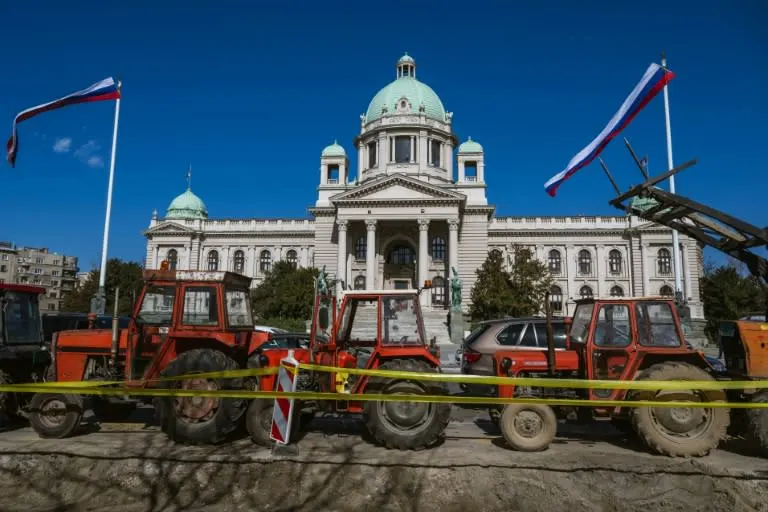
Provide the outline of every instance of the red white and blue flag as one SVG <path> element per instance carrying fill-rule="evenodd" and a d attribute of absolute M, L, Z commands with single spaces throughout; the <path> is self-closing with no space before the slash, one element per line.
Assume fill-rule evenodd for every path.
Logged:
<path fill-rule="evenodd" d="M 17 127 L 18 123 L 26 120 L 45 112 L 80 103 L 120 99 L 120 84 L 111 77 L 109 77 L 85 89 L 68 95 L 59 99 L 33 107 L 27 109 L 19 113 L 14 119 L 12 127 L 12 134 L 7 143 L 7 160 L 11 167 L 14 167 L 19 146 Z"/>
<path fill-rule="evenodd" d="M 630 94 L 610 121 L 595 139 L 571 159 L 566 168 L 545 183 L 545 190 L 550 196 L 554 197 L 560 185 L 579 170 L 588 165 L 596 158 L 613 138 L 620 133 L 647 104 L 663 89 L 666 84 L 674 78 L 674 73 L 655 63 L 651 63 L 641 80 Z"/>

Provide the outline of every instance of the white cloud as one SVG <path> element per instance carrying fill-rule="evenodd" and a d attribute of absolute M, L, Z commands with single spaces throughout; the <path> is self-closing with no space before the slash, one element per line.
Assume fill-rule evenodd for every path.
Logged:
<path fill-rule="evenodd" d="M 74 156 L 82 162 L 92 168 L 99 168 L 104 166 L 104 158 L 98 153 L 102 147 L 94 140 L 89 140 L 87 143 L 82 145 L 74 152 Z"/>
<path fill-rule="evenodd" d="M 72 143 L 72 139 L 68 137 L 62 138 L 57 138 L 53 146 L 54 152 L 59 153 L 66 153 L 70 151 Z"/>
<path fill-rule="evenodd" d="M 86 164 L 92 168 L 99 168 L 104 167 L 104 161 L 102 157 L 98 155 L 95 155 L 88 158 Z"/>

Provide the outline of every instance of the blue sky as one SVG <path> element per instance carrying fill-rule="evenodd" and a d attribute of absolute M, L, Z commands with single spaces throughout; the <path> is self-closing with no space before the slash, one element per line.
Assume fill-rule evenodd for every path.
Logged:
<path fill-rule="evenodd" d="M 146 248 L 142 233 L 155 207 L 162 214 L 172 198 L 184 190 L 187 165 L 193 164 L 193 190 L 204 199 L 212 217 L 305 217 L 316 196 L 320 150 L 336 138 L 352 153 L 361 115 L 376 92 L 395 77 L 394 63 L 405 50 L 417 59 L 417 76 L 435 89 L 454 118 L 455 131 L 463 141 L 470 136 L 484 145 L 489 198 L 500 215 L 615 214 L 608 202 L 614 192 L 596 162 L 564 184 L 553 200 L 542 186 L 601 130 L 649 65 L 664 50 L 677 77 L 670 86 L 673 145 L 677 164 L 696 156 L 700 164 L 678 176 L 678 192 L 764 227 L 768 223 L 765 207 L 767 178 L 765 158 L 768 76 L 768 3 L 755 1 L 537 2 L 393 2 L 354 5 L 342 2 L 183 1 L 175 0 L 118 2 L 7 0 L 1 2 L 3 70 L 0 80 L 0 114 L 10 135 L 11 120 L 20 110 L 76 91 L 108 76 L 121 76 L 124 86 L 118 140 L 115 190 L 109 256 L 141 261 Z M 71 107 L 39 116 L 20 125 L 20 149 L 16 169 L 0 163 L 0 200 L 4 214 L 0 239 L 79 256 L 84 271 L 99 261 L 114 107 L 114 101 Z M 663 104 L 661 94 L 624 131 L 640 154 L 648 154 L 652 174 L 666 168 Z M 609 145 L 603 156 L 623 189 L 640 179 L 620 139 Z"/>

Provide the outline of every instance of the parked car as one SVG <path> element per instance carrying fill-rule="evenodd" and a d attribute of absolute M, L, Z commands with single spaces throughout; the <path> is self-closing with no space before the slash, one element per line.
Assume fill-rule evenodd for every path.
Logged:
<path fill-rule="evenodd" d="M 290 332 L 281 329 L 280 332 L 271 333 L 268 340 L 259 346 L 258 350 L 279 349 L 298 349 L 303 348 L 305 349 L 309 347 L 309 334 L 301 332 Z"/>
<path fill-rule="evenodd" d="M 547 338 L 546 317 L 528 317 L 526 318 L 505 318 L 486 321 L 479 324 L 477 328 L 466 337 L 461 349 L 462 355 L 461 372 L 468 375 L 491 376 L 497 376 L 493 357 L 496 352 L 513 347 L 525 350 L 547 350 Z M 565 350 L 566 346 L 567 331 L 570 324 L 570 318 L 558 316 L 553 318 L 552 322 L 553 332 L 556 350 Z M 461 384 L 464 390 L 473 394 L 490 394 L 494 392 L 494 387 L 489 385 L 479 385 Z"/>

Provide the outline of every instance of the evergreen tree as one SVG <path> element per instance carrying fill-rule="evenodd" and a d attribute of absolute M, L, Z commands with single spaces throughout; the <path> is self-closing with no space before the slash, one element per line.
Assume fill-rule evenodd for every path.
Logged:
<path fill-rule="evenodd" d="M 508 315 L 516 317 L 533 316 L 543 313 L 545 309 L 545 301 L 546 293 L 551 289 L 552 281 L 547 266 L 542 262 L 534 258 L 530 249 L 518 246 L 514 248 L 515 257 L 510 279 L 512 302 Z"/>
<path fill-rule="evenodd" d="M 118 311 L 119 315 L 131 315 L 135 300 L 138 296 L 143 284 L 142 275 L 142 268 L 139 263 L 112 258 L 107 261 L 107 273 L 105 282 L 106 304 L 105 312 L 111 315 L 114 307 L 114 296 L 116 287 L 119 286 L 119 298 Z M 77 312 L 86 313 L 90 312 L 91 299 L 97 293 L 100 274 L 99 269 L 93 269 L 82 285 L 64 298 L 62 308 L 63 312 Z"/>
<path fill-rule="evenodd" d="M 317 274 L 316 269 L 304 268 L 297 268 L 289 262 L 281 261 L 275 263 L 261 284 L 253 290 L 251 295 L 254 314 L 258 318 L 257 322 L 290 330 L 304 330 L 304 321 L 311 319 L 314 303 L 314 279 Z"/>
<path fill-rule="evenodd" d="M 491 251 L 480 269 L 476 271 L 477 278 L 471 293 L 471 305 L 469 313 L 470 317 L 473 322 L 507 316 L 512 308 L 514 303 L 509 273 L 503 267 L 503 258 L 500 252 Z"/>
<path fill-rule="evenodd" d="M 718 326 L 721 320 L 735 320 L 750 313 L 766 313 L 766 291 L 762 284 L 753 276 L 744 274 L 736 265 L 730 264 L 719 266 L 709 264 L 704 267 L 704 275 L 701 280 L 701 296 L 704 306 L 704 312 L 707 323 L 706 331 L 711 340 L 717 340 Z"/>

